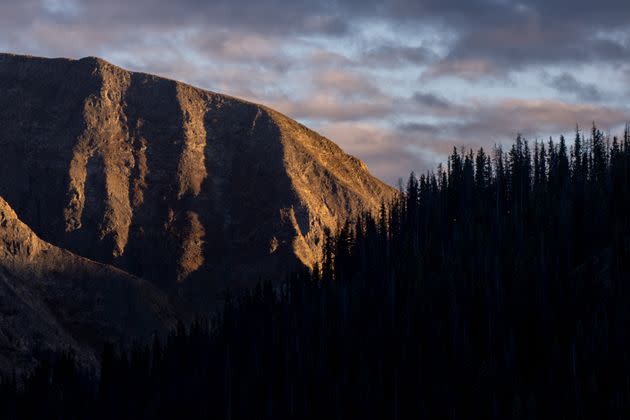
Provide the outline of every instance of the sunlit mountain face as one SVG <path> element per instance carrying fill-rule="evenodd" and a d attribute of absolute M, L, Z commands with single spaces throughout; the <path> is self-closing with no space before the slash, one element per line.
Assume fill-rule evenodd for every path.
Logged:
<path fill-rule="evenodd" d="M 132 70 L 149 71 L 216 91 L 267 104 L 325 134 L 349 152 L 363 159 L 374 173 L 393 185 L 401 174 L 431 170 L 449 154 L 454 144 L 473 147 L 507 144 L 519 133 L 532 140 L 573 133 L 577 124 L 588 131 L 594 120 L 603 130 L 617 133 L 628 117 L 627 97 L 630 83 L 630 4 L 625 0 L 600 1 L 484 0 L 301 1 L 297 2 L 239 0 L 206 2 L 122 1 L 29 0 L 0 3 L 0 51 L 16 53 L 77 58 L 94 54 Z"/>

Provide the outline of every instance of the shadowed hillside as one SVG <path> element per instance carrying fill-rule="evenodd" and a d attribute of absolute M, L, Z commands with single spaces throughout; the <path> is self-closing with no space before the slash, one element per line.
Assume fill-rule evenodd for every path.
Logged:
<path fill-rule="evenodd" d="M 158 289 L 149 283 L 112 267 L 91 261 L 51 245 L 38 238 L 18 217 L 4 200 L 0 197 L 0 371 L 9 372 L 35 366 L 35 361 L 49 352 L 64 351 L 72 347 L 83 364 L 95 366 L 104 342 L 118 343 L 123 346 L 130 346 L 134 340 L 147 341 L 156 333 L 165 333 L 174 327 L 177 321 L 175 309 Z"/>

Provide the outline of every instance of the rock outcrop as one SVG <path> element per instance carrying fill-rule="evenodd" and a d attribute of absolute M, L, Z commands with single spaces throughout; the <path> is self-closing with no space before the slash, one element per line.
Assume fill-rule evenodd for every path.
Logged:
<path fill-rule="evenodd" d="M 154 333 L 164 334 L 174 328 L 178 318 L 186 312 L 176 310 L 167 297 L 152 284 L 115 268 L 80 257 L 42 241 L 21 221 L 7 202 L 0 197 L 0 372 L 27 369 L 34 366 L 39 357 L 47 353 L 74 349 L 80 362 L 86 366 L 96 366 L 104 341 L 128 347 L 135 341 L 148 341 Z"/>
<path fill-rule="evenodd" d="M 0 193 L 17 210 L 23 220 L 43 239 L 80 255 L 118 267 L 170 289 L 182 289 L 183 285 L 201 285 L 219 293 L 228 283 L 256 282 L 261 275 L 283 273 L 300 264 L 311 266 L 320 258 L 320 245 L 325 228 L 336 229 L 341 221 L 362 211 L 375 211 L 383 200 L 391 199 L 396 191 L 370 175 L 365 164 L 315 132 L 269 108 L 155 76 L 126 71 L 95 57 L 78 60 L 39 58 L 0 54 Z"/>

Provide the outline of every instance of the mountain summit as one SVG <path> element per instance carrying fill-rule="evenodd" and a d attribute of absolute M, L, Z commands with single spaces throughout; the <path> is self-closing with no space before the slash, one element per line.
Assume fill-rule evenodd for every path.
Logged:
<path fill-rule="evenodd" d="M 171 289 L 187 284 L 204 285 L 217 293 L 229 283 L 238 285 L 257 280 L 260 276 L 283 273 L 298 265 L 312 266 L 320 257 L 320 246 L 326 229 L 334 230 L 346 219 L 363 211 L 374 211 L 397 192 L 373 176 L 362 161 L 343 152 L 337 145 L 284 115 L 266 107 L 152 75 L 127 71 L 94 57 L 79 60 L 38 58 L 0 53 L 0 194 L 13 206 L 24 222 L 46 241 L 93 260 L 115 266 Z"/>

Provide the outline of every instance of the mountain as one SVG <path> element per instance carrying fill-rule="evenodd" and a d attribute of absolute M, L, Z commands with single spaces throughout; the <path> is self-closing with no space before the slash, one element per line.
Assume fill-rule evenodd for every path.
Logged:
<path fill-rule="evenodd" d="M 188 290 L 191 297 L 222 292 L 229 285 L 247 285 L 263 276 L 281 274 L 301 265 L 311 266 L 320 259 L 320 247 L 325 229 L 335 230 L 342 221 L 363 211 L 374 211 L 397 192 L 371 175 L 363 162 L 343 152 L 336 144 L 270 108 L 151 75 L 129 72 L 92 56 L 79 60 L 38 58 L 0 53 L 0 194 L 18 211 L 24 222 L 45 240 L 90 259 L 115 266 L 152 281 L 169 290 Z"/>
<path fill-rule="evenodd" d="M 104 342 L 108 342 L 130 346 L 134 340 L 147 342 L 154 333 L 164 333 L 172 329 L 183 312 L 173 306 L 165 295 L 149 282 L 130 275 L 118 269 L 80 257 L 41 240 L 21 221 L 4 199 L 0 198 L 0 372 L 9 372 L 34 366 L 37 360 L 48 352 L 66 350 L 72 346 L 81 364 L 95 367 Z"/>

